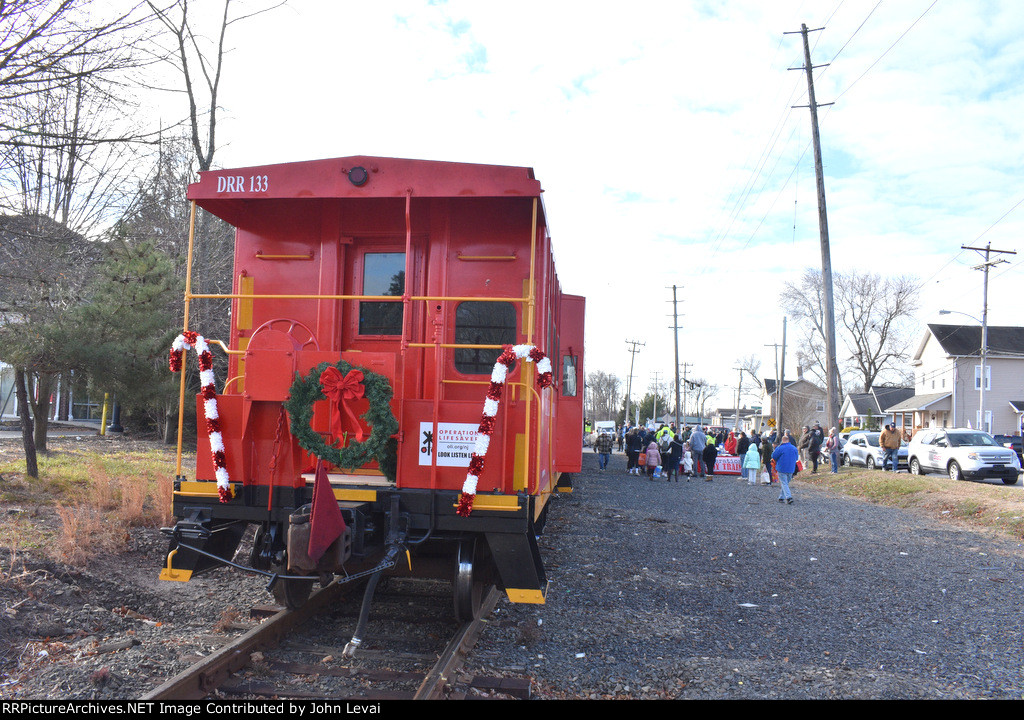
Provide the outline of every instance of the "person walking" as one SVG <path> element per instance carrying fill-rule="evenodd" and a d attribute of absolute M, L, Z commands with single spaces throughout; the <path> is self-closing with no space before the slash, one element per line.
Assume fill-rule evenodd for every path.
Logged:
<path fill-rule="evenodd" d="M 681 460 L 683 468 L 683 472 L 686 474 L 688 482 L 692 475 L 694 466 L 690 443 L 688 442 L 684 442 L 683 447 L 683 451 Z"/>
<path fill-rule="evenodd" d="M 811 429 L 807 426 L 803 426 L 801 432 L 797 445 L 799 457 L 805 468 L 806 468 L 809 463 L 809 457 L 808 452 L 811 436 Z"/>
<path fill-rule="evenodd" d="M 819 458 L 824 440 L 824 434 L 817 422 L 813 430 L 812 428 L 808 445 L 808 454 L 812 464 L 812 474 L 817 474 Z"/>
<path fill-rule="evenodd" d="M 627 434 L 626 439 L 627 469 L 627 474 L 639 474 L 638 459 L 639 455 L 642 450 L 642 440 L 637 428 L 633 426 Z"/>
<path fill-rule="evenodd" d="M 709 482 L 713 480 L 714 470 L 718 452 L 716 444 L 712 442 L 708 442 L 704 449 L 703 456 L 703 460 L 706 467 L 706 473 L 705 480 Z"/>
<path fill-rule="evenodd" d="M 799 453 L 797 448 L 793 446 L 787 435 L 783 435 L 781 442 L 771 455 L 776 464 L 776 470 L 779 478 L 781 491 L 778 501 L 782 503 L 793 504 L 793 499 L 789 485 L 795 471 Z"/>
<path fill-rule="evenodd" d="M 743 456 L 743 467 L 748 479 L 748 485 L 757 485 L 757 478 L 761 465 L 761 457 L 759 447 L 752 443 L 748 443 L 748 447 Z"/>
<path fill-rule="evenodd" d="M 679 468 L 683 451 L 683 443 L 679 435 L 674 435 L 669 444 L 668 452 L 664 460 L 664 465 L 663 470 L 665 474 L 667 482 L 674 480 L 678 483 Z"/>
<path fill-rule="evenodd" d="M 764 469 L 769 479 L 761 484 L 770 484 L 772 473 L 772 455 L 774 448 L 770 436 L 764 435 L 762 438 L 760 450 L 761 452 L 761 459 Z"/>
<path fill-rule="evenodd" d="M 831 474 L 838 474 L 840 452 L 841 446 L 841 441 L 838 435 L 835 427 L 830 429 L 828 438 L 826 439 L 825 448 L 828 453 L 831 464 Z"/>
<path fill-rule="evenodd" d="M 613 445 L 613 437 L 606 432 L 602 432 L 599 436 L 596 443 L 596 449 L 599 456 L 599 471 L 604 472 L 607 468 Z"/>
<path fill-rule="evenodd" d="M 884 470 L 887 463 L 891 463 L 893 472 L 898 472 L 898 462 L 899 449 L 901 446 L 902 438 L 896 427 L 895 423 L 885 426 L 885 430 L 881 434 L 879 438 L 879 445 L 885 452 L 882 469 Z"/>
<path fill-rule="evenodd" d="M 707 445 L 707 438 L 700 426 L 696 426 L 690 436 L 690 443 L 695 477 L 705 478 L 707 470 L 704 460 L 704 451 Z"/>
<path fill-rule="evenodd" d="M 662 464 L 661 456 L 657 441 L 652 437 L 646 449 L 646 472 L 650 480 L 653 480 L 657 467 Z"/>

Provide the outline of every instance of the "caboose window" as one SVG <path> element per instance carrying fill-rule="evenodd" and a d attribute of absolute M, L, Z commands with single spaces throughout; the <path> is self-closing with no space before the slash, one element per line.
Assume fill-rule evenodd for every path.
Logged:
<path fill-rule="evenodd" d="M 576 396 L 577 392 L 577 379 L 576 358 L 571 355 L 564 355 L 563 360 L 562 387 L 562 395 L 566 397 Z"/>
<path fill-rule="evenodd" d="M 373 296 L 401 296 L 404 291 L 405 269 L 405 253 L 366 253 L 364 257 L 362 294 Z M 359 335 L 402 335 L 403 306 L 401 302 L 387 302 L 361 301 L 359 312 Z"/>
<path fill-rule="evenodd" d="M 455 343 L 473 345 L 514 344 L 516 339 L 516 311 L 513 303 L 501 302 L 463 302 L 457 306 L 455 324 Z M 465 348 L 454 350 L 455 368 L 463 374 L 483 374 L 490 375 L 501 351 L 497 349 Z"/>

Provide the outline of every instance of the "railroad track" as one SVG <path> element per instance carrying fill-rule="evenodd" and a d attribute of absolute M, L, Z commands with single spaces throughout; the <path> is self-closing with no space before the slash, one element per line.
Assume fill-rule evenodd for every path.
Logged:
<path fill-rule="evenodd" d="M 477 619 L 460 625 L 451 619 L 450 584 L 400 578 L 394 578 L 378 587 L 366 633 L 353 658 L 344 657 L 344 648 L 357 624 L 362 589 L 334 583 L 314 594 L 299 611 L 281 609 L 214 653 L 171 679 L 147 695 L 144 700 L 182 701 L 209 698 L 264 698 L 310 700 L 358 700 L 435 699 L 447 696 L 452 678 L 475 643 L 501 594 L 494 588 L 487 594 Z M 528 697 L 529 687 L 520 683 L 500 690 L 517 697 Z M 481 678 L 478 686 L 494 690 L 497 679 Z"/>

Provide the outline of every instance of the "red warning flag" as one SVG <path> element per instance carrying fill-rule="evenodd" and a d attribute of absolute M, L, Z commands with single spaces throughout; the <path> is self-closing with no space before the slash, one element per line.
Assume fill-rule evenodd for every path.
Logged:
<path fill-rule="evenodd" d="M 315 564 L 321 558 L 328 547 L 345 531 L 346 527 L 342 514 L 333 493 L 327 473 L 322 462 L 318 461 L 313 491 L 313 498 L 310 519 L 310 538 L 308 548 L 308 555 Z"/>

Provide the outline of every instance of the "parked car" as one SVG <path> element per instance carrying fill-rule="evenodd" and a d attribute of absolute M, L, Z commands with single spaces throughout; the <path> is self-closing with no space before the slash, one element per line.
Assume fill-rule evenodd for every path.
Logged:
<path fill-rule="evenodd" d="M 861 465 L 870 469 L 880 468 L 884 469 L 885 453 L 879 442 L 881 432 L 870 432 L 860 431 L 851 433 L 842 450 L 842 459 L 844 465 Z M 904 440 L 898 452 L 898 468 L 907 468 L 907 444 Z"/>
<path fill-rule="evenodd" d="M 996 442 L 1005 447 L 1012 448 L 1017 455 L 1018 461 L 1024 468 L 1024 457 L 1021 436 L 1001 435 L 993 435 Z"/>
<path fill-rule="evenodd" d="M 987 478 L 999 478 L 1007 485 L 1016 484 L 1021 470 L 1021 464 L 1015 452 L 1001 445 L 989 434 L 980 430 L 964 429 L 927 429 L 917 432 L 909 446 L 910 473 L 919 475 L 929 472 L 945 472 L 953 480 Z"/>

